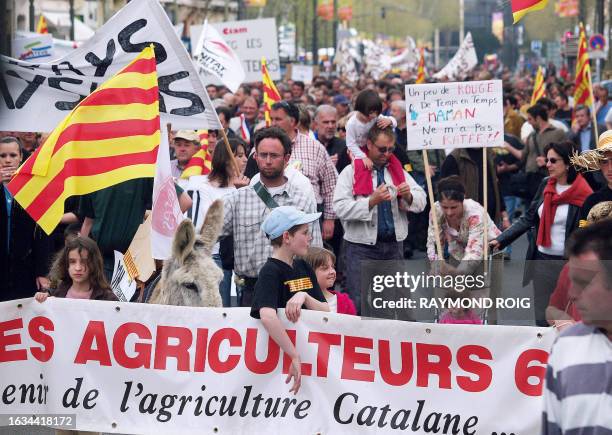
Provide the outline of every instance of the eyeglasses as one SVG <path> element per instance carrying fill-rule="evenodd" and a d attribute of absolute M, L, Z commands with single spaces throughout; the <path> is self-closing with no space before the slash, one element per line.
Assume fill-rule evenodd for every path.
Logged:
<path fill-rule="evenodd" d="M 285 156 L 281 154 L 271 153 L 258 153 L 256 154 L 257 158 L 264 160 L 268 160 L 268 158 L 272 160 L 276 160 L 280 159 L 284 157 Z"/>
<path fill-rule="evenodd" d="M 562 160 L 560 159 L 559 159 L 552 157 L 554 158 L 546 158 L 545 161 L 547 163 L 556 164 L 558 162 Z"/>
<path fill-rule="evenodd" d="M 338 130 L 342 132 L 345 132 L 346 134 L 346 128 L 344 127 L 338 127 Z"/>
<path fill-rule="evenodd" d="M 382 154 L 389 153 L 393 153 L 395 146 L 387 147 L 381 147 L 375 146 L 376 149 Z"/>

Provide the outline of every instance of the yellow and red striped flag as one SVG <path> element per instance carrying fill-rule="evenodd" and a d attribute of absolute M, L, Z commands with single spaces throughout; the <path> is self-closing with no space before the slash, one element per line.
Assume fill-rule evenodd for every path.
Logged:
<path fill-rule="evenodd" d="M 48 28 L 46 20 L 44 16 L 40 14 L 39 20 L 37 26 L 36 33 L 43 34 L 47 34 L 48 32 Z"/>
<path fill-rule="evenodd" d="M 541 66 L 539 66 L 535 77 L 532 95 L 530 105 L 533 106 L 540 98 L 544 97 L 545 91 L 545 86 L 544 81 L 543 70 Z"/>
<path fill-rule="evenodd" d="M 64 213 L 64 202 L 68 197 L 88 194 L 133 179 L 154 176 L 157 153 L 160 141 L 160 126 L 157 76 L 154 50 L 152 45 L 143 50 L 138 57 L 78 104 L 74 110 L 56 127 L 42 146 L 24 162 L 8 185 L 9 190 L 17 201 L 48 235 L 54 230 Z"/>
<path fill-rule="evenodd" d="M 548 0 L 511 0 L 511 5 L 513 17 L 513 23 L 516 24 L 527 13 L 539 10 L 544 9 L 547 5 Z"/>
<path fill-rule="evenodd" d="M 181 175 L 180 179 L 187 179 L 192 176 L 209 174 L 212 168 L 212 156 L 208 149 L 209 143 L 209 135 L 208 130 L 197 130 L 197 134 L 199 135 L 201 148 L 194 154 L 185 167 Z"/>
<path fill-rule="evenodd" d="M 270 114 L 271 106 L 275 103 L 281 101 L 281 96 L 269 74 L 267 67 L 265 58 L 262 58 L 261 67 L 263 87 L 264 101 L 264 112 L 266 127 L 269 127 L 271 124 Z"/>
<path fill-rule="evenodd" d="M 592 109 L 593 101 L 591 77 L 585 30 L 583 24 L 580 22 L 580 31 L 576 64 L 574 100 L 574 107 L 578 105 L 584 105 Z"/>
<path fill-rule="evenodd" d="M 417 73 L 416 84 L 420 84 L 425 83 L 425 67 L 424 52 L 424 48 L 420 48 L 420 57 L 418 65 Z"/>

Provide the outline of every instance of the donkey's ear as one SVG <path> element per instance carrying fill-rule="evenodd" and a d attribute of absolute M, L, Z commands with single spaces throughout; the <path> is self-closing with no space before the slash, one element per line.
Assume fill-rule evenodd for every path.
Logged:
<path fill-rule="evenodd" d="M 173 257 L 182 265 L 185 261 L 187 257 L 193 250 L 196 239 L 195 229 L 192 223 L 189 219 L 185 219 L 179 224 L 173 240 L 172 253 Z"/>
<path fill-rule="evenodd" d="M 201 231 L 201 239 L 204 244 L 204 248 L 210 256 L 213 247 L 216 243 L 223 226 L 223 221 L 224 217 L 223 212 L 223 200 L 217 199 L 212 203 L 207 212 Z"/>

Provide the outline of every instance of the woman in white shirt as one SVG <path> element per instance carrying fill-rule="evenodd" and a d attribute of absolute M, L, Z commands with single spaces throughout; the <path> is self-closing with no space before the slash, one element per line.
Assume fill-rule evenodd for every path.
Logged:
<path fill-rule="evenodd" d="M 533 280 L 534 290 L 534 304 L 537 326 L 548 326 L 545 317 L 545 310 L 565 261 L 564 257 L 565 243 L 571 233 L 579 226 L 580 210 L 585 199 L 591 194 L 592 190 L 586 181 L 574 168 L 570 163 L 570 158 L 573 154 L 575 145 L 571 142 L 551 143 L 544 148 L 549 176 L 543 180 L 528 210 L 495 240 L 491 242 L 491 246 L 501 249 L 510 244 L 527 231 L 531 231 L 524 272 L 523 287 Z"/>
<path fill-rule="evenodd" d="M 231 158 L 224 143 L 220 141 L 215 147 L 212 159 L 212 170 L 208 175 L 194 176 L 190 177 L 186 190 L 191 197 L 193 202 L 192 207 L 184 215 L 191 219 L 198 233 L 203 224 L 208 209 L 212 203 L 239 188 L 249 184 L 249 179 L 243 175 L 247 160 L 245 144 L 238 139 L 232 137 L 229 141 L 231 150 L 238 166 L 239 173 L 236 172 Z M 224 307 L 232 306 L 230 297 L 232 269 L 223 269 L 224 277 L 220 285 L 220 291 Z M 222 267 L 221 257 L 219 253 L 220 243 L 216 243 L 213 249 L 212 256 L 218 266 Z"/>

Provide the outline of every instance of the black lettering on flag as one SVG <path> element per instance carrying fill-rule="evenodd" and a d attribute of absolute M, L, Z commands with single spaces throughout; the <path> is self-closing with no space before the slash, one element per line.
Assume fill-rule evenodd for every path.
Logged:
<path fill-rule="evenodd" d="M 170 75 L 158 77 L 159 94 L 159 104 L 160 112 L 169 113 L 174 115 L 185 116 L 191 116 L 202 113 L 206 110 L 201 99 L 197 94 L 189 92 L 177 91 L 170 90 L 170 86 L 172 82 L 180 80 L 189 76 L 188 71 L 181 71 Z M 165 102 L 162 94 L 166 94 L 173 97 L 189 100 L 192 104 L 187 107 L 176 108 L 167 112 Z"/>
<path fill-rule="evenodd" d="M 96 70 L 94 76 L 99 77 L 103 77 L 105 74 L 108 68 L 112 63 L 116 50 L 114 39 L 110 39 L 107 44 L 106 53 L 105 57 L 101 59 L 95 54 L 92 52 L 86 53 L 85 60 L 87 61 L 92 65 L 96 67 Z"/>
<path fill-rule="evenodd" d="M 167 59 L 167 54 L 165 49 L 160 43 L 148 41 L 145 42 L 134 44 L 130 41 L 131 36 L 143 28 L 147 26 L 147 19 L 140 19 L 131 23 L 118 33 L 118 41 L 123 50 L 127 53 L 139 53 L 151 44 L 154 44 L 154 48 L 156 59 L 156 64 L 159 64 L 163 62 Z"/>
<path fill-rule="evenodd" d="M 83 80 L 74 78 L 66 77 L 49 77 L 49 87 L 66 92 L 70 92 L 76 95 L 76 93 L 67 90 L 62 88 L 61 85 L 62 82 L 78 85 L 82 84 Z M 87 96 L 79 95 L 79 99 L 75 101 L 57 101 L 54 106 L 59 110 L 73 110 L 77 106 L 79 102 L 83 100 Z"/>

